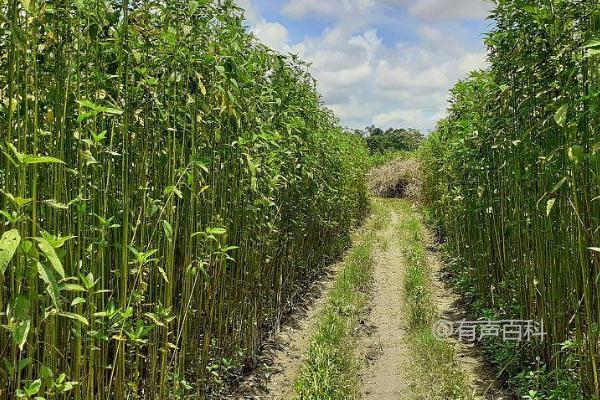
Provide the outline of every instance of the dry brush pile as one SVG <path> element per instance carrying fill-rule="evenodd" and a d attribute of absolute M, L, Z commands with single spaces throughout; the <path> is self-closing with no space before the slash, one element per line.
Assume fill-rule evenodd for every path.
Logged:
<path fill-rule="evenodd" d="M 534 2 L 500 1 L 494 14 L 495 27 L 487 40 L 492 71 L 477 73 L 455 86 L 448 119 L 440 123 L 425 145 L 423 162 L 426 168 L 424 192 L 427 202 L 446 231 L 450 247 L 466 275 L 471 277 L 477 297 L 501 316 L 545 321 L 548 338 L 528 353 L 528 368 L 552 370 L 548 383 L 554 387 L 554 398 L 589 398 L 600 395 L 599 369 L 600 357 L 600 141 L 600 87 L 598 83 L 600 62 L 600 9 L 596 1 L 543 0 Z M 536 381 L 537 374 L 527 375 Z"/>
<path fill-rule="evenodd" d="M 83 1 L 7 0 L 0 1 L 0 219 L 0 398 L 95 399 L 217 398 L 228 379 L 250 364 L 263 336 L 278 322 L 301 281 L 309 277 L 345 247 L 348 231 L 363 218 L 368 206 L 364 179 L 367 151 L 359 138 L 342 132 L 332 114 L 324 108 L 306 66 L 295 58 L 278 55 L 255 41 L 244 28 L 240 12 L 230 1 L 96 0 Z"/>
<path fill-rule="evenodd" d="M 418 160 L 414 157 L 406 156 L 402 156 L 370 171 L 368 175 L 368 185 L 371 192 L 378 196 L 385 197 L 389 197 L 406 198 L 415 201 L 420 200 L 421 186 L 421 172 Z"/>

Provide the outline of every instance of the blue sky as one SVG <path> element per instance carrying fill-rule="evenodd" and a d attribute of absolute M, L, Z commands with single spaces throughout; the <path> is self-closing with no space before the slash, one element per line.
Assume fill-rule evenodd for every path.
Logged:
<path fill-rule="evenodd" d="M 258 39 L 279 51 L 295 53 L 312 64 L 311 71 L 327 104 L 340 118 L 343 125 L 353 128 L 363 128 L 372 124 L 382 127 L 414 127 L 425 131 L 433 128 L 436 121 L 444 116 L 448 97 L 448 91 L 458 80 L 467 76 L 468 72 L 485 66 L 485 50 L 482 39 L 492 23 L 485 19 L 493 5 L 485 0 L 235 0 L 246 12 L 247 23 Z"/>

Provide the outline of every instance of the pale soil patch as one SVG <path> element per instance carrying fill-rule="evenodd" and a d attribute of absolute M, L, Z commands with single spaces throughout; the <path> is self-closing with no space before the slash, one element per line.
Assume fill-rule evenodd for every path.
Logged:
<path fill-rule="evenodd" d="M 513 398 L 505 394 L 495 377 L 493 368 L 486 363 L 483 357 L 481 349 L 474 344 L 462 342 L 454 338 L 447 339 L 454 347 L 459 365 L 463 371 L 469 387 L 473 388 L 473 396 L 478 399 L 495 400 L 506 400 Z M 427 240 L 427 260 L 431 270 L 433 287 L 433 297 L 441 319 L 452 321 L 469 320 L 466 311 L 460 304 L 460 296 L 447 284 L 448 276 L 444 269 L 444 264 L 430 233 L 426 231 L 424 236 Z"/>
<path fill-rule="evenodd" d="M 393 200 L 384 200 L 384 204 L 390 213 L 390 217 L 384 227 L 378 233 L 378 246 L 374 246 L 374 282 L 369 310 L 364 323 L 359 352 L 360 360 L 364 363 L 361 374 L 362 398 L 378 400 L 428 399 L 429 389 L 421 386 L 418 369 L 419 361 L 410 346 L 410 334 L 407 330 L 409 324 L 405 316 L 406 306 L 404 283 L 407 268 L 398 232 L 399 220 L 404 217 L 398 214 Z M 466 378 L 467 387 L 472 388 L 474 399 L 507 400 L 511 398 L 505 395 L 491 372 L 491 368 L 486 364 L 478 347 L 449 339 L 448 343 L 453 347 L 456 353 L 456 362 Z M 443 265 L 441 258 L 431 239 L 431 235 L 423 227 L 427 248 L 427 260 L 431 274 L 432 290 L 432 300 L 441 318 L 455 321 L 466 318 L 465 312 L 459 305 L 460 297 L 445 284 Z"/>
<path fill-rule="evenodd" d="M 422 397 L 423 390 L 415 377 L 417 361 L 409 345 L 408 322 L 405 315 L 404 283 L 406 266 L 398 233 L 398 226 L 402 216 L 398 214 L 393 200 L 383 200 L 382 204 L 388 212 L 388 218 L 380 228 L 373 231 L 377 238 L 373 251 L 373 279 L 372 296 L 357 334 L 359 342 L 357 354 L 360 370 L 360 393 L 362 399 L 387 400 L 410 400 Z M 299 312 L 295 312 L 293 318 L 282 325 L 280 333 L 265 344 L 259 368 L 250 375 L 229 399 L 255 399 L 290 400 L 295 397 L 294 386 L 301 373 L 302 363 L 323 308 L 327 303 L 327 295 L 334 284 L 337 275 L 343 265 L 343 260 L 333 265 L 329 274 L 313 286 L 307 296 L 308 300 Z M 457 360 L 468 381 L 469 387 L 474 388 L 474 397 L 493 400 L 508 400 L 496 382 L 477 347 L 450 339 L 449 343 L 455 348 Z M 466 318 L 463 310 L 459 305 L 460 297 L 445 284 L 445 275 L 441 259 L 428 232 L 425 236 L 428 243 L 427 259 L 432 275 L 432 297 L 441 318 L 455 320 Z"/>
<path fill-rule="evenodd" d="M 330 290 L 341 267 L 343 262 L 338 262 L 329 268 L 324 278 L 313 284 L 309 292 L 304 295 L 306 300 L 300 309 L 293 311 L 292 317 L 283 323 L 279 332 L 265 343 L 260 359 L 260 366 L 247 378 L 233 394 L 227 398 L 232 399 L 252 399 L 289 400 L 294 398 L 294 385 L 299 376 L 304 354 L 311 338 L 319 315 L 327 300 L 327 294 Z"/>
<path fill-rule="evenodd" d="M 407 372 L 410 354 L 405 338 L 407 324 L 404 317 L 403 280 L 405 269 L 401 264 L 403 259 L 396 231 L 399 218 L 397 213 L 393 208 L 388 206 L 390 210 L 390 217 L 385 227 L 379 234 L 378 241 L 380 245 L 373 248 L 374 266 L 374 285 L 370 310 L 365 322 L 364 332 L 360 346 L 360 357 L 364 364 L 361 376 L 362 399 L 392 400 L 412 399 Z"/>

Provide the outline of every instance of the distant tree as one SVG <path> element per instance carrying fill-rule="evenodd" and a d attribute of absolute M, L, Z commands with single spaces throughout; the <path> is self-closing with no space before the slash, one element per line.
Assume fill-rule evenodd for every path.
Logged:
<path fill-rule="evenodd" d="M 412 128 L 406 129 L 398 129 L 390 128 L 385 131 L 378 127 L 370 126 L 365 129 L 364 134 L 368 146 L 372 154 L 383 154 L 396 151 L 414 151 L 419 147 L 424 138 L 420 131 Z"/>

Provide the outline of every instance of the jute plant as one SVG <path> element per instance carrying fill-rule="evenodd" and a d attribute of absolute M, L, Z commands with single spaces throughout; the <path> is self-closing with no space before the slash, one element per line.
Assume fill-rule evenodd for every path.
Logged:
<path fill-rule="evenodd" d="M 368 205 L 364 177 L 367 153 L 361 140 L 340 130 L 336 118 L 324 108 L 306 65 L 295 58 L 277 54 L 259 43 L 245 30 L 240 10 L 229 1 L 94 0 L 84 1 L 6 0 L 0 1 L 0 135 L 1 139 L 0 208 L 0 398 L 109 399 L 218 398 L 232 377 L 251 363 L 265 334 L 276 327 L 302 281 L 307 279 L 345 247 L 348 231 L 364 216 Z"/>
<path fill-rule="evenodd" d="M 542 1 L 499 1 L 493 15 L 496 25 L 487 38 L 491 71 L 474 74 L 454 88 L 449 117 L 440 124 L 425 146 L 423 161 L 426 173 L 424 191 L 427 201 L 445 230 L 452 250 L 467 274 L 472 277 L 476 291 L 486 304 L 501 315 L 544 321 L 548 336 L 543 344 L 533 350 L 528 362 L 571 374 L 589 396 L 600 396 L 599 371 L 600 275 L 600 148 L 598 86 L 600 8 L 595 1 Z"/>

